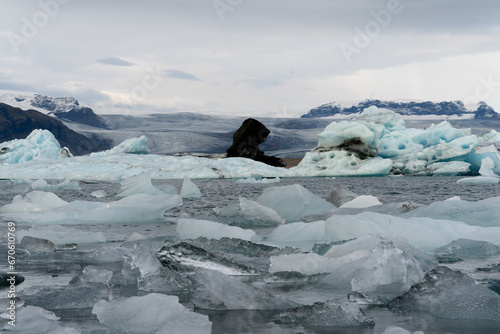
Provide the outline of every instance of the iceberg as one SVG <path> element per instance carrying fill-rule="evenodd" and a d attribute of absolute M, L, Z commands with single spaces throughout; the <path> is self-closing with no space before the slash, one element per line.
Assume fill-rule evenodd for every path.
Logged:
<path fill-rule="evenodd" d="M 495 162 L 489 157 L 485 157 L 487 158 L 482 159 L 481 168 L 480 166 L 479 172 L 480 176 L 470 178 L 466 178 L 458 180 L 457 183 L 480 184 L 490 183 L 494 184 L 500 182 L 500 177 L 493 170 L 495 167 Z"/>
<path fill-rule="evenodd" d="M 355 208 L 359 209 L 366 208 L 378 205 L 382 205 L 382 204 L 378 199 L 377 197 L 369 195 L 361 195 L 348 202 L 344 203 L 340 208 Z"/>
<path fill-rule="evenodd" d="M 61 148 L 59 143 L 50 131 L 38 129 L 31 132 L 26 139 L 16 139 L 6 142 L 0 144 L 0 148 L 3 152 L 0 155 L 0 162 L 11 164 L 21 163 L 33 160 L 50 159 L 58 159 Z"/>
<path fill-rule="evenodd" d="M 23 197 L 19 195 L 14 198 L 11 204 L 0 207 L 0 218 L 11 221 L 34 224 L 67 224 L 90 223 L 135 223 L 157 221 L 163 219 L 165 211 L 174 207 L 182 205 L 182 199 L 177 195 L 156 195 L 138 194 L 129 196 L 114 202 L 107 203 L 79 201 L 65 202 L 56 195 L 49 192 L 33 191 Z"/>
<path fill-rule="evenodd" d="M 28 305 L 17 309 L 16 317 L 20 320 L 15 322 L 15 326 L 5 324 L 2 330 L 9 332 L 17 332 L 26 334 L 49 333 L 58 334 L 56 333 L 74 334 L 78 334 L 81 332 L 71 327 L 64 327 L 59 324 L 59 318 L 52 312 L 40 307 Z M 5 318 L 10 319 L 6 315 Z M 3 313 L 1 317 L 4 317 Z"/>
<path fill-rule="evenodd" d="M 271 187 L 265 189 L 261 196 L 257 199 L 257 203 L 272 208 L 282 217 L 288 222 L 294 222 L 306 216 L 314 214 L 319 214 L 335 208 L 335 206 L 314 194 L 299 184 L 293 184 L 295 185 Z"/>
<path fill-rule="evenodd" d="M 170 296 L 156 293 L 152 293 L 144 296 L 124 298 L 110 301 L 100 300 L 93 306 L 92 313 L 96 315 L 99 322 L 116 331 L 123 332 L 152 333 L 162 333 L 183 334 L 187 333 L 198 334 L 211 334 L 211 323 L 206 315 L 197 314 L 187 309 L 179 303 L 177 296 Z"/>
<path fill-rule="evenodd" d="M 90 156 L 95 157 L 100 157 L 108 155 L 121 154 L 149 154 L 149 150 L 147 147 L 147 137 L 143 135 L 143 136 L 136 138 L 132 138 L 124 140 L 123 142 L 109 150 L 100 152 L 95 152 L 90 154 Z"/>

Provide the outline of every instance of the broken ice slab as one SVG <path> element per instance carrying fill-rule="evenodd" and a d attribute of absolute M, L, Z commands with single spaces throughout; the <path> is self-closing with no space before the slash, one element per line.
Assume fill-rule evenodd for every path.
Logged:
<path fill-rule="evenodd" d="M 49 240 L 45 239 L 28 236 L 24 236 L 19 244 L 19 247 L 31 253 L 36 253 L 53 252 L 55 251 L 55 247 L 54 243 Z"/>
<path fill-rule="evenodd" d="M 43 179 L 39 179 L 31 183 L 31 189 L 36 190 L 44 191 L 65 190 L 81 190 L 78 181 L 72 181 L 68 178 L 65 179 L 65 180 L 57 184 L 51 184 L 47 183 L 47 181 Z"/>
<path fill-rule="evenodd" d="M 110 281 L 113 275 L 113 271 L 93 265 L 89 265 L 84 268 L 80 277 L 80 283 L 94 283 L 109 284 Z"/>
<path fill-rule="evenodd" d="M 18 320 L 16 321 L 14 326 L 7 324 L 2 328 L 3 331 L 14 332 L 19 332 L 25 334 L 52 333 L 56 333 L 77 334 L 81 331 L 68 327 L 64 327 L 60 325 L 58 321 L 60 318 L 56 316 L 53 312 L 47 310 L 41 307 L 33 306 L 28 305 L 17 309 L 15 315 Z M 5 317 L 3 313 L 1 317 Z"/>
<path fill-rule="evenodd" d="M 178 297 L 154 293 L 143 296 L 137 296 L 110 301 L 100 300 L 93 306 L 92 313 L 97 316 L 99 322 L 118 332 L 148 333 L 193 334 L 211 334 L 211 323 L 206 315 L 198 314 L 190 311 L 178 302 Z"/>
<path fill-rule="evenodd" d="M 182 199 L 177 195 L 156 195 L 138 194 L 129 196 L 116 201 L 107 203 L 82 201 L 65 202 L 54 194 L 38 191 L 34 191 L 23 197 L 16 196 L 11 203 L 0 207 L 0 216 L 3 220 L 35 224 L 53 224 L 62 223 L 67 224 L 90 223 L 135 223 L 157 221 L 163 220 L 165 211 L 182 204 Z"/>
<path fill-rule="evenodd" d="M 285 312 L 281 313 L 276 322 L 280 324 L 289 324 L 300 325 L 306 327 L 375 327 L 374 321 L 363 313 L 356 302 L 353 302 L 344 297 L 337 297 L 339 298 L 330 299 L 325 302 L 318 302 L 311 305 L 301 306 Z"/>
<path fill-rule="evenodd" d="M 282 217 L 288 222 L 295 222 L 306 216 L 314 214 L 318 214 L 335 208 L 334 205 L 319 197 L 299 184 L 293 184 L 295 185 L 272 187 L 266 188 L 262 194 L 256 201 L 260 204 L 272 208 Z"/>
<path fill-rule="evenodd" d="M 251 240 L 257 237 L 256 233 L 252 230 L 243 229 L 235 226 L 231 226 L 207 220 L 187 219 L 179 219 L 177 222 L 177 226 L 176 230 L 180 235 L 182 239 L 194 239 L 200 237 L 219 239 L 224 237 L 235 238 L 246 240 Z"/>
<path fill-rule="evenodd" d="M 92 283 L 72 284 L 65 286 L 33 286 L 20 291 L 19 296 L 27 305 L 40 306 L 51 310 L 76 309 L 91 308 L 99 299 L 109 298 L 110 290 L 105 284 L 93 282 Z"/>
<path fill-rule="evenodd" d="M 228 275 L 253 275 L 258 273 L 253 269 L 243 264 L 236 263 L 224 257 L 212 253 L 200 247 L 193 245 L 187 241 L 182 241 L 169 244 L 161 248 L 157 255 L 158 258 L 163 265 L 176 271 L 186 272 L 192 272 L 198 269 L 208 269 L 218 271 Z"/>
<path fill-rule="evenodd" d="M 35 225 L 26 230 L 17 230 L 17 237 L 20 241 L 25 236 L 47 239 L 57 245 L 63 245 L 69 243 L 75 243 L 80 244 L 105 242 L 105 238 L 102 232 L 93 232 L 85 231 L 80 229 L 67 227 L 59 225 Z"/>
<path fill-rule="evenodd" d="M 269 207 L 262 205 L 257 202 L 241 197 L 239 197 L 239 205 L 233 204 L 220 209 L 215 210 L 219 217 L 224 217 L 228 220 L 228 224 L 247 227 L 260 226 L 277 226 L 285 223 L 285 219 L 279 216 L 275 210 Z"/>
<path fill-rule="evenodd" d="M 413 311 L 426 312 L 440 318 L 455 319 L 468 319 L 500 321 L 500 295 L 481 285 L 476 284 L 475 280 L 459 271 L 454 271 L 444 266 L 439 266 L 428 272 L 420 282 L 411 287 L 409 291 L 401 296 L 393 300 L 389 304 L 391 307 Z"/>
<path fill-rule="evenodd" d="M 439 261 L 443 263 L 456 262 L 465 259 L 475 259 L 488 257 L 500 254 L 500 247 L 485 241 L 479 241 L 467 239 L 458 239 L 450 243 L 435 250 L 434 254 Z"/>
<path fill-rule="evenodd" d="M 192 296 L 195 307 L 202 309 L 215 310 L 269 310 L 286 309 L 297 306 L 297 304 L 274 296 L 264 290 L 259 289 L 242 281 L 237 277 L 229 276 L 217 271 L 209 270 L 200 270 L 195 273 L 196 287 L 193 292 Z"/>

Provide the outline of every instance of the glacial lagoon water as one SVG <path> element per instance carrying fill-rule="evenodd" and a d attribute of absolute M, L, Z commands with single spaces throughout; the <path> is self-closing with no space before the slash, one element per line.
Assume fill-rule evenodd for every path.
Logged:
<path fill-rule="evenodd" d="M 204 196 L 198 199 L 185 199 L 183 205 L 166 211 L 166 220 L 159 222 L 135 224 L 100 224 L 70 225 L 84 232 L 101 231 L 106 239 L 105 246 L 119 246 L 134 232 L 149 238 L 160 236 L 177 237 L 175 220 L 179 218 L 193 218 L 217 220 L 213 209 L 238 202 L 240 196 L 256 201 L 266 187 L 300 184 L 322 198 L 328 198 L 332 185 L 341 185 L 360 195 L 374 195 L 384 204 L 407 201 L 423 204 L 428 204 L 457 196 L 463 200 L 474 201 L 500 196 L 500 186 L 496 184 L 468 185 L 456 183 L 461 177 L 405 177 L 388 176 L 364 178 L 297 178 L 283 179 L 278 183 L 237 183 L 229 179 L 194 180 Z M 199 313 L 208 315 L 212 324 L 212 333 L 268 333 L 272 334 L 297 333 L 354 333 L 358 334 L 382 333 L 390 326 L 400 327 L 410 332 L 421 331 L 425 333 L 500 333 L 500 322 L 440 319 L 428 314 L 402 312 L 378 306 L 361 306 L 365 313 L 375 321 L 375 327 L 363 328 L 304 328 L 300 326 L 280 325 L 273 323 L 280 311 L 213 311 L 195 310 Z M 57 256 L 19 261 L 17 270 L 27 279 L 18 287 L 19 291 L 31 289 L 37 286 L 46 286 L 49 290 L 66 286 L 77 276 L 88 262 L 75 254 L 72 261 L 69 256 L 61 260 Z M 59 325 L 76 329 L 82 333 L 108 333 L 113 331 L 99 323 L 91 307 L 52 310 L 60 318 Z M 120 185 L 112 183 L 80 183 L 81 190 L 54 190 L 55 194 L 66 201 L 92 201 L 107 202 L 116 200 L 115 195 L 120 192 Z M 0 206 L 10 203 L 15 195 L 23 195 L 29 191 L 29 183 L 14 183 L 2 179 L 0 183 Z M 305 286 L 295 295 L 299 300 L 328 300 L 329 290 L 319 290 Z M 116 287 L 112 291 L 113 298 L 147 294 L 136 289 Z M 500 274 L 499 269 L 484 273 L 482 284 L 499 285 Z M 152 183 L 159 188 L 171 185 L 180 190 L 183 180 L 159 180 Z M 103 247 L 102 243 L 79 245 L 78 251 L 90 251 Z M 8 254 L 5 247 L 6 230 L 0 236 L 2 254 Z M 94 263 L 93 265 L 113 270 L 117 263 Z M 0 271 L 7 271 L 6 255 L 1 258 Z M 103 191 L 106 195 L 101 198 L 91 195 L 97 191 Z M 5 290 L 1 290 L 0 302 L 6 302 Z M 260 228 L 257 232 L 264 234 L 272 228 Z M 28 225 L 19 224 L 17 229 L 28 229 Z M 0 326 L 7 321 L 0 318 Z M 180 296 L 181 303 L 187 301 Z"/>

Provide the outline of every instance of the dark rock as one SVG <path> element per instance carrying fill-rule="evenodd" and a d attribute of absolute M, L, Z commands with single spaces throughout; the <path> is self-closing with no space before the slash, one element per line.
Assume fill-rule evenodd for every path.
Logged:
<path fill-rule="evenodd" d="M 0 272 L 0 287 L 6 287 L 11 286 L 11 280 L 10 280 L 13 276 L 14 280 L 14 285 L 17 285 L 23 282 L 25 279 L 22 275 L 18 274 L 16 274 L 12 275 L 5 272 Z"/>
<path fill-rule="evenodd" d="M 250 118 L 245 120 L 239 129 L 233 134 L 233 144 L 227 151 L 227 157 L 242 157 L 251 159 L 262 162 L 275 167 L 282 167 L 286 166 L 285 162 L 281 159 L 276 157 L 267 156 L 259 149 L 259 145 L 265 141 L 270 133 L 270 130 L 260 122 L 254 119 Z"/>

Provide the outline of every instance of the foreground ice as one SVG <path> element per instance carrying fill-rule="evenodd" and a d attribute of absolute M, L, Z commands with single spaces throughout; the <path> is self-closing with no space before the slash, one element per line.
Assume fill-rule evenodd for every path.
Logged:
<path fill-rule="evenodd" d="M 124 298 L 110 301 L 100 300 L 93 306 L 92 313 L 96 315 L 100 323 L 104 324 L 111 329 L 123 332 L 145 333 L 198 334 L 211 334 L 211 323 L 208 319 L 208 316 L 195 313 L 190 311 L 178 302 L 178 297 L 152 293 L 144 296 Z"/>
<path fill-rule="evenodd" d="M 325 302 L 319 302 L 312 305 L 303 306 L 281 313 L 276 322 L 280 324 L 289 324 L 300 325 L 306 327 L 372 327 L 376 324 L 360 310 L 356 302 L 353 302 L 344 297 L 332 299 Z"/>
<path fill-rule="evenodd" d="M 334 205 L 319 197 L 299 184 L 293 184 L 295 185 L 271 187 L 266 188 L 262 194 L 256 201 L 260 204 L 272 208 L 283 218 L 288 222 L 292 222 L 309 215 L 321 213 L 335 208 Z"/>
<path fill-rule="evenodd" d="M 265 291 L 252 286 L 239 280 L 238 278 L 225 275 L 217 271 L 207 270 L 200 270 L 194 275 L 197 282 L 193 295 L 193 302 L 196 307 L 201 309 L 220 310 L 273 310 L 286 309 L 297 305 L 281 299 L 280 299 Z"/>
<path fill-rule="evenodd" d="M 271 257 L 270 273 L 285 271 L 298 272 L 309 275 L 320 273 L 329 273 L 321 282 L 346 294 L 352 291 L 360 292 L 374 299 L 387 300 L 407 291 L 411 286 L 422 279 L 425 272 L 433 268 L 437 263 L 429 256 L 402 240 L 370 236 L 366 236 L 333 247 L 322 256 L 315 253 L 286 255 Z"/>
<path fill-rule="evenodd" d="M 478 285 L 473 279 L 459 271 L 454 271 L 445 266 L 440 266 L 427 273 L 423 280 L 411 288 L 408 292 L 392 301 L 390 305 L 397 308 L 426 312 L 440 318 L 457 319 L 471 319 L 500 321 L 500 295 L 481 285 Z"/>
<path fill-rule="evenodd" d="M 16 310 L 16 316 L 17 320 L 14 326 L 6 324 L 1 331 L 14 332 L 18 332 L 28 334 L 48 333 L 55 334 L 61 333 L 70 334 L 77 334 L 81 332 L 72 328 L 61 326 L 57 320 L 61 319 L 52 312 L 40 307 L 27 305 Z"/>
<path fill-rule="evenodd" d="M 138 194 L 129 196 L 114 202 L 105 203 L 81 201 L 67 202 L 50 192 L 33 191 L 23 196 L 19 195 L 14 198 L 11 204 L 0 207 L 0 217 L 7 221 L 11 221 L 35 224 L 49 224 L 106 223 L 137 223 L 153 221 L 163 219 L 165 211 L 174 207 L 182 205 L 182 199 L 177 195 L 156 195 Z"/>

